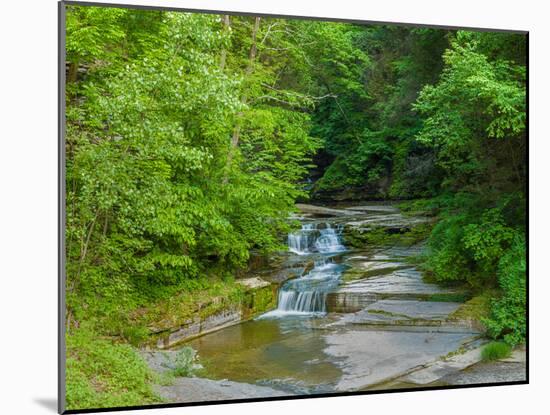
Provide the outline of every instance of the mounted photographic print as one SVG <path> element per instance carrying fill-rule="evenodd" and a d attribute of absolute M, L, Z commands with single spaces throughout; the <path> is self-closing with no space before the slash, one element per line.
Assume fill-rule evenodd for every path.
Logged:
<path fill-rule="evenodd" d="M 527 70 L 528 40 L 526 32 L 384 23 L 116 5 L 60 2 L 60 413 L 296 398 L 527 383 Z"/>

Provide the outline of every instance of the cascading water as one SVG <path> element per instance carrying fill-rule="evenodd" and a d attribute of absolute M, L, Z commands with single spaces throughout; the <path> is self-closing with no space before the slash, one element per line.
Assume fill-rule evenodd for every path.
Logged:
<path fill-rule="evenodd" d="M 338 227 L 334 228 L 329 223 L 323 224 L 305 223 L 300 231 L 288 235 L 288 246 L 290 251 L 298 255 L 314 255 L 318 256 L 314 263 L 314 268 L 304 276 L 286 282 L 280 289 L 278 299 L 278 308 L 271 312 L 267 313 L 262 317 L 280 317 L 286 315 L 312 315 L 326 312 L 326 298 L 328 293 L 332 291 L 338 286 L 343 267 L 333 262 L 331 256 L 346 249 L 341 241 L 341 233 L 342 229 Z"/>
<path fill-rule="evenodd" d="M 302 225 L 302 230 L 288 234 L 288 246 L 290 251 L 299 255 L 304 255 L 316 252 L 328 254 L 345 251 L 345 247 L 342 245 L 340 236 L 342 230 L 340 227 L 334 228 L 328 223 L 324 224 L 320 227 L 321 224 L 307 223 Z"/>
<path fill-rule="evenodd" d="M 333 229 L 330 224 L 326 224 L 325 228 L 320 230 L 320 235 L 315 242 L 315 245 L 318 251 L 322 253 L 327 253 L 340 252 L 345 250 L 345 247 L 342 245 L 340 240 L 341 228 Z"/>
<path fill-rule="evenodd" d="M 309 254 L 309 249 L 313 240 L 313 237 L 317 230 L 316 229 L 314 224 L 310 223 L 308 224 L 303 224 L 301 230 L 297 232 L 288 234 L 288 246 L 290 251 L 299 255 Z"/>

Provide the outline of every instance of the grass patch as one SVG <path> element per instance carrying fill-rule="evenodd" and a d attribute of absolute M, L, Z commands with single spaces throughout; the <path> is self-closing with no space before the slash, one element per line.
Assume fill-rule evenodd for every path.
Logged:
<path fill-rule="evenodd" d="M 393 313 L 385 310 L 381 310 L 373 309 L 372 310 L 368 310 L 369 313 L 387 316 L 390 317 L 403 318 L 407 319 L 412 320 L 410 317 L 404 314 L 397 313 Z"/>
<path fill-rule="evenodd" d="M 466 353 L 467 349 L 463 346 L 460 346 L 459 348 L 446 354 L 446 355 L 441 357 L 445 360 L 447 360 L 455 356 L 461 355 L 465 353 Z"/>
<path fill-rule="evenodd" d="M 426 301 L 435 302 L 451 302 L 464 303 L 471 297 L 465 293 L 435 293 L 437 294 L 432 294 L 426 298 Z"/>
<path fill-rule="evenodd" d="M 67 348 L 66 371 L 66 404 L 68 409 L 97 408 L 140 405 L 158 403 L 163 400 L 153 392 L 152 387 L 155 377 L 153 373 L 139 354 L 132 346 L 98 338 L 91 330 L 81 328 L 66 337 Z"/>
<path fill-rule="evenodd" d="M 506 358 L 510 356 L 512 350 L 511 346 L 506 343 L 502 342 L 491 342 L 484 347 L 482 351 L 482 359 L 484 362 L 488 362 Z"/>
<path fill-rule="evenodd" d="M 450 320 L 461 320 L 481 322 L 483 318 L 489 317 L 490 311 L 490 305 L 492 296 L 490 292 L 486 292 L 482 294 L 475 296 L 460 306 L 455 312 L 450 315 Z"/>
<path fill-rule="evenodd" d="M 430 222 L 415 225 L 410 227 L 404 227 L 398 231 L 394 229 L 389 229 L 382 227 L 375 227 L 370 229 L 354 228 L 349 228 L 344 231 L 344 241 L 347 245 L 360 248 L 369 247 L 398 246 L 411 246 L 424 241 L 429 237 L 434 224 Z"/>

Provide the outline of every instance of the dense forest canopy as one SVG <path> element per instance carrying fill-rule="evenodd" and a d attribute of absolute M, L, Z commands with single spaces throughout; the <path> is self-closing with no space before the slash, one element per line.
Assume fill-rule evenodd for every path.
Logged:
<path fill-rule="evenodd" d="M 267 253 L 279 249 L 284 236 L 294 224 L 287 220 L 297 201 L 311 198 L 323 202 L 349 200 L 420 199 L 417 204 L 432 210 L 440 218 L 429 239 L 425 268 L 440 282 L 468 284 L 475 289 L 491 289 L 495 293 L 488 328 L 491 335 L 517 345 L 525 338 L 526 43 L 524 35 L 378 25 L 363 25 L 289 19 L 71 6 L 67 8 L 66 221 L 68 332 L 84 326 L 110 336 L 121 335 L 129 311 L 185 290 L 190 292 L 233 277 L 247 266 L 251 253 Z"/>

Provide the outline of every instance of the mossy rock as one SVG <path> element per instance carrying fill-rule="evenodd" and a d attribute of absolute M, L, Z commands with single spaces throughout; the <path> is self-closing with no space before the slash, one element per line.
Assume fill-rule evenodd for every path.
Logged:
<path fill-rule="evenodd" d="M 241 304 L 242 315 L 244 320 L 253 318 L 270 310 L 276 307 L 277 294 L 277 290 L 275 286 L 271 285 L 257 289 L 248 291 L 245 295 Z"/>
<path fill-rule="evenodd" d="M 483 323 L 483 319 L 488 317 L 490 313 L 490 307 L 491 297 L 490 292 L 475 296 L 467 301 L 452 314 L 450 315 L 449 319 L 453 321 L 458 321 L 467 322 L 479 328 L 480 330 L 485 331 L 486 329 Z"/>
<path fill-rule="evenodd" d="M 344 229 L 343 238 L 346 245 L 358 248 L 362 248 L 372 246 L 380 247 L 385 246 L 411 246 L 426 240 L 429 236 L 433 227 L 433 223 L 419 223 L 419 224 L 396 227 L 386 227 L 382 226 L 376 227 L 366 227 L 346 226 Z"/>

